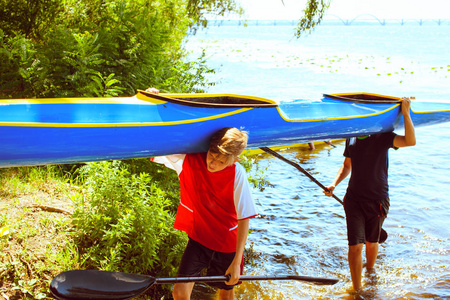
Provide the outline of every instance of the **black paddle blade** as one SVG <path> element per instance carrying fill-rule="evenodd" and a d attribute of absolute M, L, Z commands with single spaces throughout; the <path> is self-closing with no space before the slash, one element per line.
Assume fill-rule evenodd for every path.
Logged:
<path fill-rule="evenodd" d="M 383 229 L 381 229 L 380 237 L 379 238 L 379 242 L 380 244 L 385 242 L 388 236 L 388 233 Z"/>
<path fill-rule="evenodd" d="M 63 300 L 102 299 L 116 300 L 129 299 L 137 296 L 143 293 L 154 284 L 155 278 L 143 275 L 118 272 L 113 272 L 97 270 L 73 270 L 61 273 L 54 277 L 50 285 L 50 292 L 55 299 Z"/>

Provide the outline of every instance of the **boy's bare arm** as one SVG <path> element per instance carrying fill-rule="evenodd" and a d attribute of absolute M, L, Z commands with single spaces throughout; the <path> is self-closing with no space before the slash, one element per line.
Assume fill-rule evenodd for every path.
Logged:
<path fill-rule="evenodd" d="M 236 250 L 235 256 L 232 262 L 224 275 L 231 275 L 230 280 L 225 284 L 232 285 L 237 284 L 239 280 L 240 276 L 240 271 L 241 271 L 240 267 L 242 262 L 245 245 L 247 239 L 249 227 L 249 219 L 246 219 L 238 221 L 237 235 Z"/>

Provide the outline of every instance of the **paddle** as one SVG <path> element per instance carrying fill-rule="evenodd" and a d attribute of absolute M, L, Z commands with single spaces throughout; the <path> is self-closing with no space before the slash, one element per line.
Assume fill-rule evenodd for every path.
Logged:
<path fill-rule="evenodd" d="M 157 278 L 145 275 L 96 270 L 73 270 L 61 273 L 54 277 L 50 285 L 50 289 L 52 296 L 56 299 L 63 300 L 102 299 L 115 300 L 130 299 L 139 296 L 149 289 L 154 284 L 162 284 L 188 282 L 206 282 L 229 281 L 229 276 L 182 277 L 162 278 Z M 241 276 L 240 281 L 257 280 L 294 280 L 305 281 L 323 285 L 332 285 L 338 282 L 338 279 L 332 279 L 292 275 L 284 276 Z"/>
<path fill-rule="evenodd" d="M 330 191 L 322 184 L 318 181 L 304 169 L 298 164 L 291 161 L 287 159 L 278 153 L 271 149 L 267 147 L 260 147 L 260 149 L 269 154 L 295 167 L 296 168 L 310 179 L 324 190 L 328 192 Z M 381 229 L 380 237 L 379 239 L 379 243 L 384 243 L 386 240 L 388 236 L 387 232 L 383 229 Z M 332 197 L 336 199 L 337 201 L 343 205 L 344 205 L 343 201 L 333 194 L 332 193 Z"/>

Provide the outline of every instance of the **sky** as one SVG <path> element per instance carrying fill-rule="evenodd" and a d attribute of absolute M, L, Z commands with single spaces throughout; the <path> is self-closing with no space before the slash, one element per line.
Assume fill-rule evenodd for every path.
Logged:
<path fill-rule="evenodd" d="M 375 16 L 380 19 L 450 19 L 450 0 L 332 0 L 326 15 L 325 19 L 336 19 L 337 16 L 343 19 L 352 19 L 363 14 L 370 14 Z M 306 4 L 306 0 L 236 0 L 245 9 L 245 19 L 274 20 L 279 20 L 286 19 L 290 20 L 299 19 Z"/>

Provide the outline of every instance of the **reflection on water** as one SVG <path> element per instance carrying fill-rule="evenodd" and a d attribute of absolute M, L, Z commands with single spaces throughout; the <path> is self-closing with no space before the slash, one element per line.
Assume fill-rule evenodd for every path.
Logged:
<path fill-rule="evenodd" d="M 236 289 L 236 299 L 450 299 L 450 276 L 449 272 L 450 232 L 449 225 L 450 213 L 447 208 L 450 201 L 450 196 L 447 191 L 450 181 L 449 155 L 450 139 L 441 139 L 436 143 L 442 132 L 450 132 L 450 124 L 416 129 L 418 144 L 414 147 L 390 151 L 390 171 L 389 175 L 391 202 L 391 209 L 384 227 L 389 235 L 387 242 L 381 245 L 375 273 L 369 275 L 363 270 L 364 292 L 356 295 L 350 293 L 351 284 L 347 261 L 347 246 L 345 220 L 343 206 L 334 199 L 324 196 L 320 188 L 292 166 L 264 154 L 260 155 L 260 163 L 268 168 L 266 172 L 267 179 L 274 185 L 262 191 L 254 190 L 255 201 L 261 216 L 250 221 L 251 230 L 247 247 L 251 247 L 254 254 L 251 263 L 246 265 L 245 275 L 273 275 L 292 274 L 319 277 L 339 278 L 340 282 L 332 286 L 321 286 L 303 282 L 287 281 L 271 281 L 245 282 Z M 332 181 L 343 160 L 344 141 L 335 141 L 336 149 L 319 142 L 314 150 L 309 150 L 307 144 L 296 149 L 280 150 L 281 155 L 300 164 L 319 181 L 326 185 Z M 193 295 L 193 299 L 217 299 L 214 291 L 204 287 Z M 336 188 L 335 193 L 342 199 L 348 179 Z"/>

